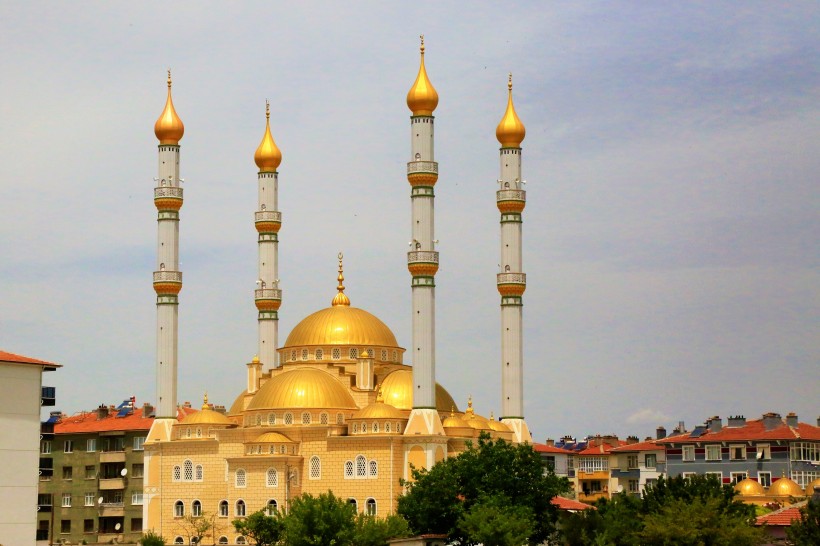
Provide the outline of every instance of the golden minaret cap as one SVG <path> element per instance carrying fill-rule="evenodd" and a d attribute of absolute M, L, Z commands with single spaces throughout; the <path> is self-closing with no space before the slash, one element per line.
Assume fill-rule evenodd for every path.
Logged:
<path fill-rule="evenodd" d="M 260 171 L 261 172 L 275 172 L 282 160 L 282 155 L 273 138 L 270 129 L 270 121 L 269 123 L 270 113 L 269 102 L 266 100 L 266 127 L 264 136 L 254 155 L 254 160 Z"/>
<path fill-rule="evenodd" d="M 205 410 L 206 409 L 210 409 L 209 403 L 208 402 L 208 398 L 207 391 L 205 391 L 203 399 L 203 404 L 201 409 Z"/>
<path fill-rule="evenodd" d="M 337 275 L 338 284 L 337 288 L 338 292 L 332 301 L 332 306 L 350 306 L 350 300 L 344 293 L 345 288 L 343 284 L 344 279 L 343 272 L 343 255 L 340 251 L 338 255 L 339 266 L 338 264 L 338 277 Z"/>
<path fill-rule="evenodd" d="M 155 135 L 159 140 L 161 145 L 178 145 L 184 133 L 184 126 L 182 121 L 177 114 L 174 107 L 172 99 L 171 90 L 172 82 L 170 69 L 169 68 L 167 81 L 168 91 L 166 104 L 162 113 L 155 123 Z"/>
<path fill-rule="evenodd" d="M 415 82 L 407 94 L 407 104 L 409 108 L 415 116 L 431 116 L 438 103 L 438 95 L 427 75 L 424 62 L 424 53 L 425 49 L 423 36 L 422 34 L 420 49 L 421 58 L 419 71 Z"/>
<path fill-rule="evenodd" d="M 526 135 L 525 127 L 515 112 L 512 95 L 512 75 L 510 72 L 508 83 L 508 101 L 505 113 L 496 130 L 496 136 L 502 147 L 509 148 L 519 148 Z"/>

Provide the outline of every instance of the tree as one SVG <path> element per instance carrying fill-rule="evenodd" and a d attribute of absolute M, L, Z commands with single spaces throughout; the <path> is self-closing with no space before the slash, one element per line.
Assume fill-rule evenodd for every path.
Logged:
<path fill-rule="evenodd" d="M 200 544 L 203 538 L 210 536 L 210 531 L 214 529 L 216 516 L 217 515 L 204 512 L 199 516 L 195 516 L 191 514 L 186 515 L 180 519 L 176 520 L 177 534 L 187 538 L 187 544 Z"/>
<path fill-rule="evenodd" d="M 398 513 L 407 520 L 414 533 L 445 533 L 452 542 L 463 545 L 476 544 L 459 524 L 475 521 L 468 515 L 474 506 L 495 498 L 503 498 L 509 507 L 526 509 L 532 520 L 532 530 L 527 544 L 540 544 L 553 533 L 559 510 L 549 502 L 553 497 L 568 490 L 570 485 L 565 478 L 556 477 L 529 444 L 514 445 L 501 440 L 493 440 L 483 433 L 476 444 L 468 443 L 466 451 L 438 463 L 430 469 L 412 469 L 412 481 L 401 481 L 407 492 L 398 499 Z M 520 519 L 525 511 L 514 512 Z M 468 527 L 477 533 L 478 528 Z"/>
<path fill-rule="evenodd" d="M 364 514 L 360 514 L 356 517 L 353 544 L 356 546 L 385 546 L 390 539 L 409 536 L 409 528 L 406 520 L 400 516 L 394 515 L 390 515 L 384 518 Z"/>
<path fill-rule="evenodd" d="M 646 516 L 644 520 L 644 528 L 639 534 L 643 544 L 660 545 L 673 544 L 681 546 L 753 546 L 761 544 L 763 539 L 762 530 L 754 527 L 742 516 L 726 512 L 717 496 L 704 499 L 696 498 L 692 500 L 674 499 L 664 505 L 660 511 Z"/>
<path fill-rule="evenodd" d="M 316 497 L 306 493 L 296 498 L 292 501 L 288 515 L 284 518 L 285 544 L 289 546 L 347 546 L 353 543 L 355 510 L 354 506 L 336 497 L 332 492 L 328 491 Z"/>
<path fill-rule="evenodd" d="M 237 532 L 244 536 L 253 540 L 257 546 L 274 546 L 278 544 L 282 538 L 284 527 L 283 517 L 277 512 L 273 515 L 268 515 L 267 509 L 263 509 L 253 513 L 245 518 L 233 520 L 232 524 Z"/>
<path fill-rule="evenodd" d="M 458 524 L 459 529 L 467 538 L 470 543 L 482 544 L 486 546 L 520 546 L 527 543 L 534 531 L 534 519 L 532 511 L 527 507 L 512 504 L 508 498 L 499 495 L 494 497 L 482 498 L 463 514 Z"/>
<path fill-rule="evenodd" d="M 786 534 L 789 540 L 796 546 L 811 546 L 820 544 L 820 499 L 817 499 L 815 494 L 815 498 L 810 499 L 806 506 L 800 510 L 800 519 L 792 521 L 791 526 L 786 528 Z"/>

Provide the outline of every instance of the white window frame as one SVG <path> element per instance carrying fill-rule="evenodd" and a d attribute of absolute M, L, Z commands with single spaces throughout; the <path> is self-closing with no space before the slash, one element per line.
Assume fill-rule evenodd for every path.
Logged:
<path fill-rule="evenodd" d="M 172 469 L 172 481 L 177 482 L 181 481 L 182 477 L 182 471 L 181 466 L 177 465 L 175 465 Z"/>
<path fill-rule="evenodd" d="M 243 499 L 238 499 L 235 503 L 235 517 L 245 517 L 247 512 L 247 508 L 246 504 Z M 241 511 L 240 509 L 241 506 Z"/>
<path fill-rule="evenodd" d="M 369 516 L 375 516 L 377 513 L 377 503 L 375 499 L 371 497 L 366 500 L 365 507 L 365 514 Z"/>
<path fill-rule="evenodd" d="M 658 458 L 657 454 L 653 453 L 649 453 L 644 455 L 644 464 L 647 469 L 653 469 L 657 468 Z M 653 461 L 650 467 L 650 460 Z"/>
<path fill-rule="evenodd" d="M 278 471 L 274 468 L 268 468 L 266 472 L 266 487 L 270 488 L 274 488 L 278 487 Z"/>
<path fill-rule="evenodd" d="M 50 441 L 43 441 L 41 442 L 41 446 L 40 453 L 43 454 L 51 454 L 52 452 L 52 442 Z"/>
<path fill-rule="evenodd" d="M 746 460 L 747 454 L 746 448 L 746 444 L 730 444 L 729 449 L 729 461 L 741 461 Z M 735 450 L 741 450 L 742 456 L 740 457 L 735 457 Z"/>
<path fill-rule="evenodd" d="M 141 491 L 134 491 L 136 492 L 132 492 L 131 504 L 134 505 L 143 505 L 143 492 Z"/>
<path fill-rule="evenodd" d="M 373 479 L 378 478 L 378 464 L 376 460 L 370 460 L 367 464 L 368 478 Z"/>
<path fill-rule="evenodd" d="M 628 492 L 631 493 L 638 493 L 640 490 L 639 480 L 635 479 L 629 479 L 628 482 Z"/>
<path fill-rule="evenodd" d="M 730 472 L 730 483 L 734 485 L 738 483 L 744 479 L 748 478 L 748 472 L 744 471 L 739 471 L 737 472 Z M 738 480 L 738 476 L 743 476 L 741 477 Z"/>
<path fill-rule="evenodd" d="M 757 460 L 771 460 L 771 445 L 768 443 L 760 443 L 756 445 L 756 452 L 757 452 L 756 456 Z"/>
<path fill-rule="evenodd" d="M 626 467 L 628 469 L 634 469 L 638 468 L 639 462 L 638 464 L 639 458 L 637 454 L 628 454 L 626 457 L 627 462 Z"/>
<path fill-rule="evenodd" d="M 277 511 L 278 513 L 278 502 L 274 499 L 269 499 L 266 505 L 266 511 L 268 516 L 274 516 Z"/>
<path fill-rule="evenodd" d="M 64 508 L 73 506 L 72 505 L 72 500 L 71 493 L 62 493 L 62 495 L 61 506 Z"/>
<path fill-rule="evenodd" d="M 358 515 L 358 504 L 355 498 L 348 498 L 348 503 L 354 506 L 355 511 Z"/>
<path fill-rule="evenodd" d="M 73 440 L 65 440 L 64 443 L 64 450 L 63 448 L 64 453 L 73 453 Z"/>
<path fill-rule="evenodd" d="M 309 460 L 309 480 L 317 480 L 321 479 L 321 460 L 318 456 L 314 455 Z"/>
<path fill-rule="evenodd" d="M 344 479 L 353 479 L 355 476 L 355 466 L 352 460 L 348 460 L 344 462 Z"/>
<path fill-rule="evenodd" d="M 367 476 L 367 462 L 366 458 L 362 455 L 358 455 L 355 459 L 355 473 L 357 479 L 366 478 Z"/>
<path fill-rule="evenodd" d="M 770 487 L 772 482 L 771 477 L 772 472 L 768 471 L 757 471 L 757 480 L 760 485 L 764 487 Z M 766 479 L 761 479 L 766 475 Z"/>
<path fill-rule="evenodd" d="M 144 444 L 146 440 L 146 437 L 141 436 L 137 436 L 133 438 L 133 451 L 143 451 L 144 449 Z"/>
<path fill-rule="evenodd" d="M 188 482 L 193 481 L 194 473 L 193 464 L 191 460 L 186 459 L 183 463 L 183 473 L 182 480 Z"/>
<path fill-rule="evenodd" d="M 704 474 L 707 478 L 710 476 L 715 476 L 722 485 L 723 481 L 723 475 L 722 471 L 711 471 L 709 472 L 705 472 L 705 474 Z"/>
<path fill-rule="evenodd" d="M 96 438 L 88 438 L 86 444 L 86 451 L 90 453 L 92 452 L 96 452 L 97 440 Z"/>
<path fill-rule="evenodd" d="M 709 444 L 705 446 L 705 455 L 706 461 L 722 461 L 722 446 L 719 444 Z M 710 456 L 710 451 L 714 451 L 712 450 L 717 449 L 717 458 Z M 711 454 L 714 455 L 714 453 Z"/>
<path fill-rule="evenodd" d="M 682 445 L 682 462 L 694 462 L 696 457 L 695 450 L 695 446 L 691 445 Z"/>
<path fill-rule="evenodd" d="M 87 506 L 92 506 L 92 508 L 95 504 L 95 492 L 86 492 L 84 496 L 84 506 L 89 507 Z"/>
<path fill-rule="evenodd" d="M 197 499 L 193 501 L 192 500 L 191 509 L 191 513 L 192 517 L 202 517 L 202 502 Z"/>
<path fill-rule="evenodd" d="M 697 476 L 697 472 L 682 472 L 681 475 L 682 478 L 686 479 L 692 477 Z"/>
<path fill-rule="evenodd" d="M 807 461 L 816 463 L 820 463 L 820 442 L 800 441 L 802 442 L 792 442 L 790 446 L 790 459 L 793 461 Z"/>
<path fill-rule="evenodd" d="M 247 488 L 247 473 L 244 469 L 240 468 L 235 471 L 235 488 Z"/>
<path fill-rule="evenodd" d="M 218 517 L 225 517 L 225 518 L 229 517 L 229 504 L 227 500 L 223 498 L 218 504 Z"/>
<path fill-rule="evenodd" d="M 174 502 L 173 509 L 174 518 L 181 518 L 185 516 L 185 506 L 183 501 L 178 499 Z"/>

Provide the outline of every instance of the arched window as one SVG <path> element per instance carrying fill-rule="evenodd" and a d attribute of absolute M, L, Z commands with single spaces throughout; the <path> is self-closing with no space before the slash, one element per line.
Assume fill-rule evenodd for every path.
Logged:
<path fill-rule="evenodd" d="M 195 470 L 195 480 L 198 481 L 203 481 L 203 466 L 201 465 L 196 465 Z"/>
<path fill-rule="evenodd" d="M 275 413 L 270 413 L 268 416 L 268 424 L 271 425 L 275 425 L 276 421 L 276 418 Z"/>
<path fill-rule="evenodd" d="M 278 474 L 277 470 L 273 468 L 268 468 L 266 475 L 266 487 L 278 487 Z"/>
<path fill-rule="evenodd" d="M 182 545 L 184 544 L 184 540 L 183 537 L 179 536 L 177 536 L 176 538 L 175 536 L 174 543 L 172 544 L 178 545 Z"/>
<path fill-rule="evenodd" d="M 368 467 L 369 473 L 369 477 L 374 478 L 378 476 L 378 468 L 377 461 L 373 460 L 372 459 L 369 463 Z"/>
<path fill-rule="evenodd" d="M 193 481 L 193 463 L 189 460 L 185 460 L 183 464 L 184 472 L 184 481 Z"/>
<path fill-rule="evenodd" d="M 286 447 L 283 443 L 280 447 L 280 452 L 281 454 L 285 454 L 286 452 Z"/>
<path fill-rule="evenodd" d="M 385 350 L 381 350 L 381 360 L 383 361 L 387 361 L 387 351 Z"/>
<path fill-rule="evenodd" d="M 196 428 L 196 432 L 195 434 L 197 438 L 201 438 L 202 436 L 202 431 L 201 427 L 197 427 L 199 428 Z"/>
<path fill-rule="evenodd" d="M 376 503 L 375 499 L 371 498 L 368 498 L 366 502 L 366 509 L 365 511 L 367 515 L 372 516 L 376 515 L 377 506 Z"/>
<path fill-rule="evenodd" d="M 315 360 L 322 360 L 323 358 L 323 350 L 321 349 L 317 349 L 315 352 Z"/>
<path fill-rule="evenodd" d="M 365 477 L 367 471 L 366 464 L 366 460 L 364 456 L 360 455 L 356 457 L 356 477 Z"/>
<path fill-rule="evenodd" d="M 172 476 L 173 481 L 180 481 L 181 479 L 181 467 L 177 465 L 173 467 L 173 471 Z"/>
<path fill-rule="evenodd" d="M 195 499 L 192 503 L 192 516 L 195 517 L 201 517 L 202 515 L 202 506 L 200 501 Z"/>
<path fill-rule="evenodd" d="M 296 354 L 297 354 L 295 350 L 294 349 L 291 353 L 291 361 L 295 361 L 296 359 Z"/>
<path fill-rule="evenodd" d="M 346 461 L 344 464 L 344 477 L 348 479 L 354 477 L 354 465 L 352 461 Z"/>
<path fill-rule="evenodd" d="M 392 361 L 394 362 L 398 362 L 398 354 L 396 350 L 395 350 L 393 351 L 392 352 Z"/>
<path fill-rule="evenodd" d="M 308 412 L 303 412 L 301 418 L 302 420 L 302 424 L 310 424 L 311 422 L 311 414 Z"/>
<path fill-rule="evenodd" d="M 184 503 L 180 500 L 179 500 L 175 502 L 174 507 L 174 517 L 184 517 L 185 513 Z"/>
<path fill-rule="evenodd" d="M 275 514 L 278 510 L 278 504 L 276 500 L 274 499 L 269 499 L 267 505 L 267 512 L 269 516 L 274 516 Z"/>
<path fill-rule="evenodd" d="M 185 436 L 186 438 L 190 438 L 191 436 L 191 431 L 190 427 L 187 427 L 185 430 Z"/>
<path fill-rule="evenodd" d="M 237 469 L 235 473 L 235 487 L 242 488 L 246 487 L 246 471 L 243 469 Z"/>
<path fill-rule="evenodd" d="M 219 516 L 222 517 L 228 517 L 229 513 L 228 505 L 228 501 L 226 500 L 222 500 L 219 504 Z"/>
<path fill-rule="evenodd" d="M 379 424 L 376 422 L 374 422 L 373 425 L 373 431 L 374 433 L 378 433 L 379 431 Z"/>
<path fill-rule="evenodd" d="M 292 425 L 293 423 L 293 417 L 292 413 L 285 413 L 284 417 L 284 421 L 285 425 Z"/>
<path fill-rule="evenodd" d="M 358 432 L 358 424 L 356 423 L 354 423 L 352 427 L 352 432 L 355 434 L 359 433 Z"/>
<path fill-rule="evenodd" d="M 348 498 L 348 503 L 352 505 L 354 508 L 355 512 L 359 513 L 358 512 L 358 505 L 356 499 L 352 498 Z"/>
<path fill-rule="evenodd" d="M 327 413 L 321 413 L 320 416 L 320 424 L 323 425 L 328 425 L 329 421 L 329 418 Z"/>
<path fill-rule="evenodd" d="M 235 515 L 239 517 L 244 517 L 246 514 L 246 506 L 244 501 L 240 499 L 236 501 L 235 510 Z"/>
<path fill-rule="evenodd" d="M 321 462 L 319 456 L 314 456 L 310 458 L 309 467 L 310 479 L 321 479 Z"/>
<path fill-rule="evenodd" d="M 333 348 L 332 352 L 332 356 L 333 360 L 339 360 L 341 357 L 341 349 L 337 347 L 338 348 Z"/>
<path fill-rule="evenodd" d="M 243 545 L 247 544 L 245 538 L 242 536 L 238 536 L 236 540 L 236 544 L 239 545 Z"/>
<path fill-rule="evenodd" d="M 385 431 L 386 433 L 390 433 L 391 431 L 391 425 L 389 422 L 385 424 Z"/>
<path fill-rule="evenodd" d="M 226 545 L 228 544 L 228 540 L 227 536 L 221 536 L 218 541 L 218 544 L 221 545 Z"/>
<path fill-rule="evenodd" d="M 358 349 L 354 348 L 351 348 L 349 351 L 349 358 L 352 359 L 357 359 L 358 357 Z"/>
<path fill-rule="evenodd" d="M 298 486 L 299 484 L 299 471 L 297 470 L 293 470 L 290 476 L 291 480 L 291 482 L 294 486 Z"/>
<path fill-rule="evenodd" d="M 261 414 L 257 414 L 255 419 L 256 423 L 257 426 L 261 426 L 262 422 L 262 416 Z"/>
<path fill-rule="evenodd" d="M 342 413 L 337 413 L 336 420 L 337 424 L 341 425 L 342 424 L 344 423 L 344 417 Z"/>

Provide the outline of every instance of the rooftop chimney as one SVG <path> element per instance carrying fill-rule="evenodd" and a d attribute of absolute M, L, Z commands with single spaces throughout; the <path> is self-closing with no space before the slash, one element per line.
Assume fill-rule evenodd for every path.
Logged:
<path fill-rule="evenodd" d="M 656 439 L 664 439 L 666 436 L 667 432 L 664 426 L 658 426 L 656 430 Z"/>
<path fill-rule="evenodd" d="M 770 412 L 763 415 L 762 417 L 764 428 L 764 430 L 769 431 L 774 429 L 782 425 L 782 420 L 780 414 L 774 412 Z"/>
<path fill-rule="evenodd" d="M 554 447 L 555 443 L 555 441 L 551 438 L 547 438 L 545 444 L 550 447 Z"/>
<path fill-rule="evenodd" d="M 722 419 L 718 416 L 713 416 L 706 422 L 710 432 L 719 432 L 722 428 Z"/>
<path fill-rule="evenodd" d="M 730 416 L 728 419 L 727 426 L 732 427 L 741 427 L 746 425 L 746 418 L 742 415 L 738 415 L 736 416 Z"/>
<path fill-rule="evenodd" d="M 105 404 L 101 404 L 97 409 L 97 419 L 99 420 L 107 418 L 109 414 L 109 408 Z"/>
<path fill-rule="evenodd" d="M 154 417 L 155 414 L 153 406 L 150 403 L 146 402 L 143 404 L 142 417 L 145 418 Z"/>
<path fill-rule="evenodd" d="M 639 442 L 639 438 L 637 436 L 631 435 L 632 436 L 628 436 L 626 441 L 628 445 L 631 445 L 636 444 Z"/>
<path fill-rule="evenodd" d="M 792 412 L 790 412 L 786 417 L 786 421 L 788 426 L 794 428 L 798 427 L 798 417 L 796 413 Z"/>

